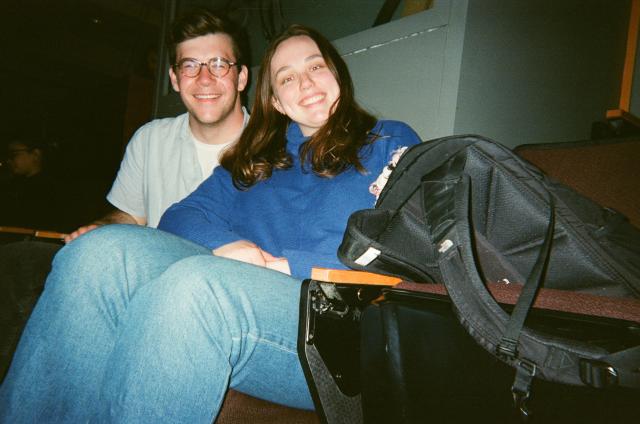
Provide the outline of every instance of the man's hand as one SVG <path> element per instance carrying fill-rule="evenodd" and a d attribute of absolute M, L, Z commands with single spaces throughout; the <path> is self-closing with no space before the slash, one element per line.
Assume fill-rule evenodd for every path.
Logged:
<path fill-rule="evenodd" d="M 244 262 L 252 264 L 257 266 L 264 267 L 282 272 L 290 275 L 290 268 L 286 258 L 278 258 L 263 250 L 254 243 L 247 240 L 240 240 L 235 242 L 229 243 L 213 250 L 214 255 Z"/>
<path fill-rule="evenodd" d="M 125 224 L 146 225 L 146 219 L 144 218 L 135 217 L 118 209 L 117 209 L 90 224 L 81 227 L 64 237 L 65 243 L 69 243 L 82 235 L 103 225 L 120 223 L 121 224 Z"/>
<path fill-rule="evenodd" d="M 69 243 L 77 238 L 82 235 L 86 233 L 99 227 L 101 225 L 95 224 L 91 224 L 84 226 L 80 227 L 71 233 L 67 234 L 64 238 L 64 243 Z"/>

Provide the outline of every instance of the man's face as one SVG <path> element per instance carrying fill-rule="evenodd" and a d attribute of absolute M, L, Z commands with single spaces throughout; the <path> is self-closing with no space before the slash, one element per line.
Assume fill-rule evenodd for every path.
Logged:
<path fill-rule="evenodd" d="M 172 86 L 179 94 L 190 115 L 190 123 L 193 130 L 198 131 L 198 127 L 208 127 L 220 125 L 233 113 L 240 110 L 240 93 L 245 87 L 247 83 L 248 71 L 244 65 L 240 70 L 238 66 L 232 66 L 228 73 L 220 79 L 211 75 L 205 65 L 196 77 L 182 76 L 178 70 L 170 69 L 170 75 Z M 230 62 L 236 63 L 236 58 L 233 52 L 232 41 L 227 34 L 209 34 L 181 42 L 176 49 L 176 63 L 186 58 L 194 59 L 200 62 L 207 62 L 211 59 L 217 57 L 223 58 Z"/>

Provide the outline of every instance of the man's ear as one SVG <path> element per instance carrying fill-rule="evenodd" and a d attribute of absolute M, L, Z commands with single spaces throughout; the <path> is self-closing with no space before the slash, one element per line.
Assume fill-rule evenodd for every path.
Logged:
<path fill-rule="evenodd" d="M 171 84 L 175 92 L 180 92 L 180 90 L 177 76 L 174 71 L 173 67 L 170 67 L 169 69 L 169 73 Z"/>
<path fill-rule="evenodd" d="M 275 95 L 273 95 L 271 101 L 272 99 L 272 104 L 278 112 L 279 112 L 284 115 L 286 115 L 284 109 L 279 101 Z"/>
<path fill-rule="evenodd" d="M 237 88 L 239 92 L 243 91 L 246 87 L 247 86 L 249 73 L 248 69 L 245 65 L 241 65 L 241 67 L 238 76 L 238 83 Z"/>

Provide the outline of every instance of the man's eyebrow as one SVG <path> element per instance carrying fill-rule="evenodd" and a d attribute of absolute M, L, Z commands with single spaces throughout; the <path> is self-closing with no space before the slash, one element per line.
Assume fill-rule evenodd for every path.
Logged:
<path fill-rule="evenodd" d="M 317 58 L 321 58 L 324 57 L 320 54 L 315 54 L 310 56 L 309 56 L 304 59 L 305 62 L 308 62 Z M 285 65 L 278 69 L 275 73 L 275 77 L 277 77 L 279 73 L 280 73 L 292 67 L 289 65 Z"/>
<path fill-rule="evenodd" d="M 212 56 L 208 58 L 203 62 L 207 62 L 211 60 L 219 58 L 232 63 L 237 63 L 237 61 L 232 60 L 224 56 Z M 200 62 L 200 59 L 188 56 L 186 56 L 176 60 L 176 62 L 178 62 L 186 60 L 192 60 Z"/>

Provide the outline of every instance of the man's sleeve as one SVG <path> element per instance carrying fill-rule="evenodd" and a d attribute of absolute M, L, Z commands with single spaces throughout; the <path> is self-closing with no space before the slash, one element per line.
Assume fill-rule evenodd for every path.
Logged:
<path fill-rule="evenodd" d="M 115 207 L 135 217 L 146 218 L 146 210 L 144 198 L 144 167 L 145 155 L 148 154 L 145 144 L 145 139 L 141 129 L 136 132 L 130 141 L 128 145 L 118 173 L 111 189 L 107 196 L 107 200 Z"/>

